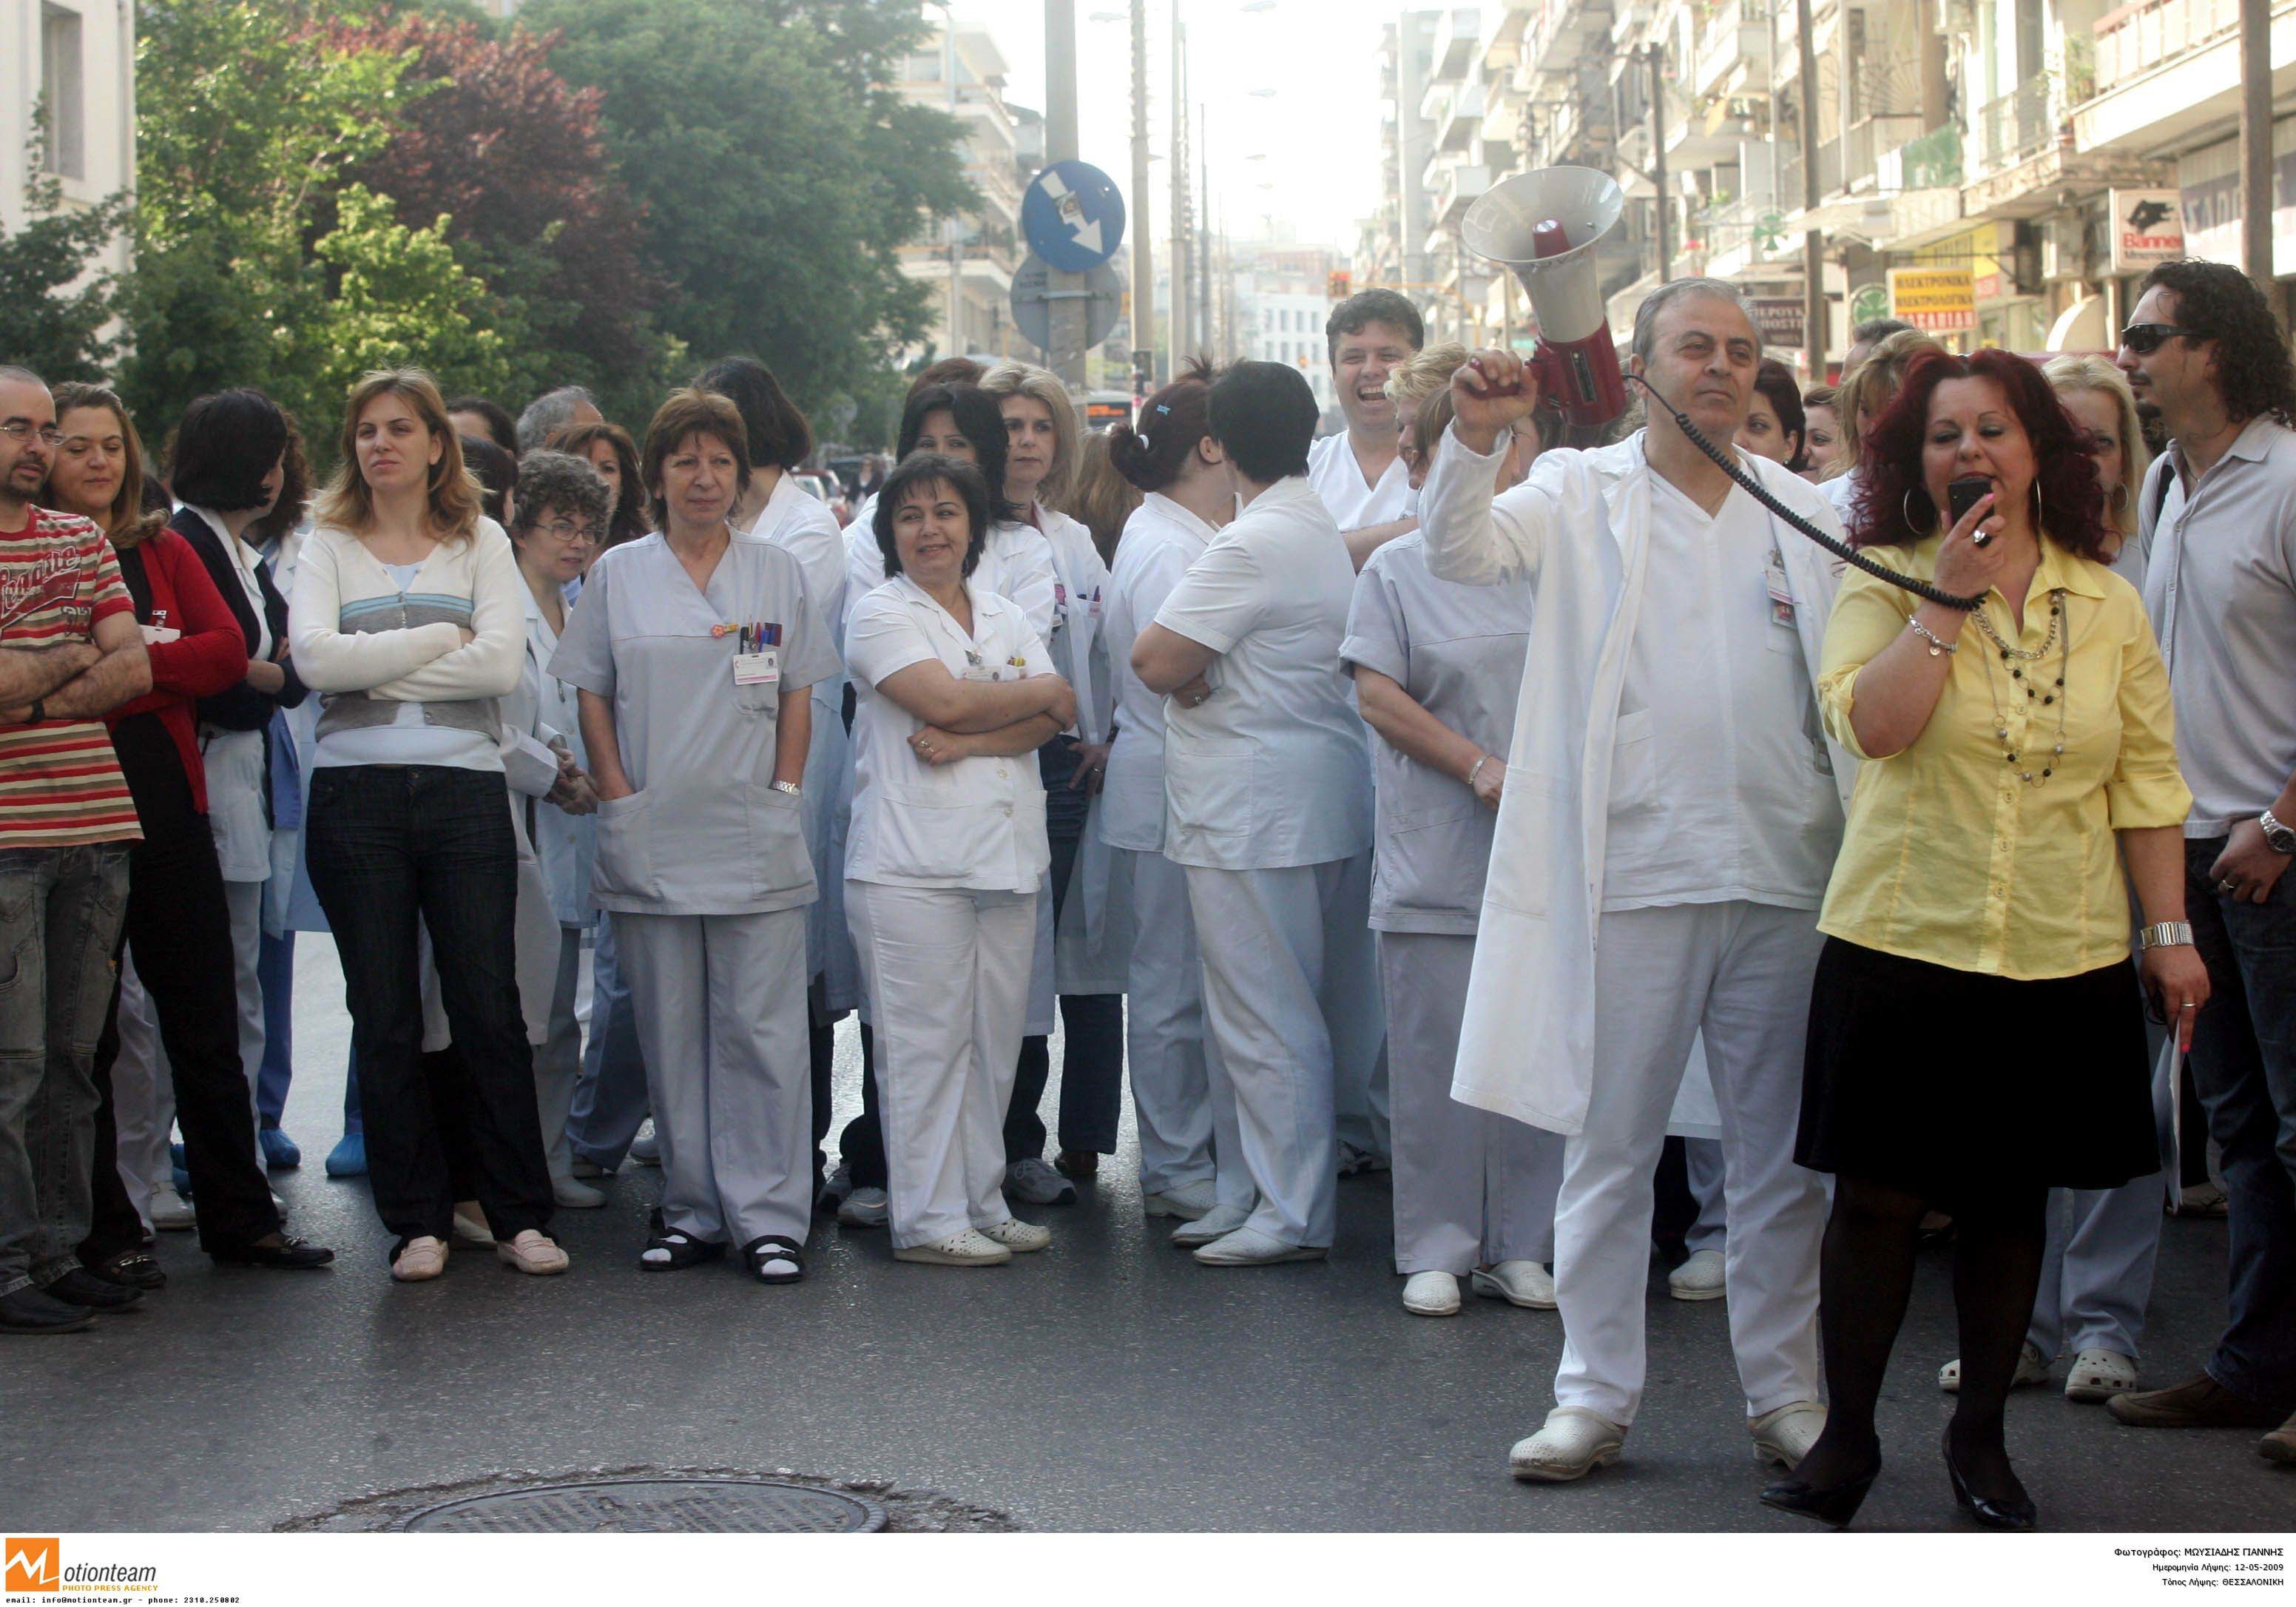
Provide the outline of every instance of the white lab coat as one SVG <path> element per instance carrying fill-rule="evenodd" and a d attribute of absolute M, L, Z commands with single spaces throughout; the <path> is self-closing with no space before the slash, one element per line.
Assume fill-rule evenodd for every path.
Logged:
<path fill-rule="evenodd" d="M 1431 573 L 1466 585 L 1528 578 L 1538 598 L 1538 627 L 1530 636 L 1452 1092 L 1457 1100 L 1568 1136 L 1582 1130 L 1595 1066 L 1595 964 L 1614 739 L 1620 692 L 1643 600 L 1652 494 L 1644 430 L 1610 448 L 1544 454 L 1522 485 L 1493 500 L 1502 455 L 1469 452 L 1452 430 L 1440 439 L 1421 496 L 1421 520 Z M 1780 523 L 1779 541 L 1806 666 L 1816 667 L 1841 567 L 1837 559 Z M 1821 492 L 1775 463 L 1740 453 L 1740 460 L 1770 493 L 1822 529 L 1839 534 L 1839 523 Z M 1854 778 L 1854 758 L 1828 738 L 1829 756 L 1845 810 Z"/>
<path fill-rule="evenodd" d="M 1398 454 L 1389 464 L 1376 483 L 1366 482 L 1345 430 L 1314 441 L 1310 447 L 1308 480 L 1340 529 L 1344 531 L 1394 521 L 1405 516 L 1410 498 L 1409 472 Z"/>

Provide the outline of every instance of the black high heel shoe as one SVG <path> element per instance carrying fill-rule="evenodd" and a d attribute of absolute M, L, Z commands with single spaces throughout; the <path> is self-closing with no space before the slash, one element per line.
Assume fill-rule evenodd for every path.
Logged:
<path fill-rule="evenodd" d="M 1882 1459 L 1877 1447 L 1870 1465 L 1864 1472 L 1846 1480 L 1820 1488 L 1792 1476 L 1762 1490 L 1759 1496 L 1762 1505 L 1815 1521 L 1838 1529 L 1849 1525 L 1881 1472 Z"/>
<path fill-rule="evenodd" d="M 2006 1531 L 2029 1532 L 2038 1529 L 2038 1508 L 2029 1496 L 2022 1495 L 2000 1500 L 1973 1496 L 1955 1461 L 1949 1426 L 1942 1446 L 1944 1462 L 1956 1504 L 1983 1527 Z"/>

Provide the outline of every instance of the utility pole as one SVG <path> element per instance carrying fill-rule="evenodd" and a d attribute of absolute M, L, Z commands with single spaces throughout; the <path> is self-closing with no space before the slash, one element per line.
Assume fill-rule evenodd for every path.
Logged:
<path fill-rule="evenodd" d="M 1188 293 L 1189 263 L 1191 253 L 1188 211 L 1188 144 L 1185 29 L 1180 20 L 1178 0 L 1174 0 L 1172 49 L 1171 142 L 1170 166 L 1172 184 L 1171 260 L 1170 371 L 1176 377 L 1193 353 L 1190 326 L 1192 306 Z"/>
<path fill-rule="evenodd" d="M 1197 247 L 1199 251 L 1199 270 L 1195 283 L 1198 304 L 1197 326 L 1200 337 L 1217 358 L 1221 353 L 1217 344 L 1212 318 L 1213 299 L 1211 268 L 1211 193 L 1209 182 L 1209 132 L 1207 107 L 1199 102 L 1193 130 L 1195 136 L 1193 143 L 1199 164 Z"/>
<path fill-rule="evenodd" d="M 1132 78 L 1132 221 L 1131 348 L 1136 356 L 1135 393 L 1143 398 L 1152 379 L 1155 338 L 1153 277 L 1154 265 L 1151 224 L 1146 0 L 1130 0 Z"/>
<path fill-rule="evenodd" d="M 2241 172 L 2243 268 L 2269 300 L 2275 294 L 2274 227 L 2273 94 L 2269 35 L 2271 0 L 2240 0 L 2241 119 L 2238 152 Z"/>
<path fill-rule="evenodd" d="M 1046 153 L 1048 163 L 1077 160 L 1080 157 L 1075 0 L 1045 0 L 1046 56 Z M 1057 349 L 1052 355 L 1052 367 L 1073 392 L 1086 387 L 1088 366 L 1088 315 L 1084 297 L 1078 292 L 1053 303 L 1051 326 Z M 1060 291 L 1083 292 L 1087 275 L 1057 272 L 1050 275 L 1050 285 Z"/>
<path fill-rule="evenodd" d="M 1644 51 L 1649 73 L 1652 141 L 1652 177 L 1657 193 L 1656 217 L 1657 277 L 1661 285 L 1671 277 L 1670 207 L 1666 161 L 1664 104 L 1663 53 L 1659 43 L 1652 41 L 1645 45 Z"/>
<path fill-rule="evenodd" d="M 965 350 L 961 332 L 961 283 L 963 265 L 962 220 L 953 213 L 947 221 L 948 234 L 948 261 L 947 309 L 947 357 L 962 357 Z M 958 93 L 955 72 L 955 12 L 948 0 L 941 0 L 944 39 L 943 67 L 947 112 L 953 121 L 958 120 Z M 957 135 L 961 163 L 970 137 L 960 120 Z"/>
<path fill-rule="evenodd" d="M 1800 84 L 1799 104 L 1805 216 L 1814 217 L 1820 201 L 1820 178 L 1816 136 L 1816 70 L 1811 0 L 1797 0 L 1798 51 Z M 1806 359 L 1811 383 L 1823 383 L 1828 345 L 1822 235 L 1815 227 L 1806 230 L 1804 246 L 1805 295 L 1804 303 Z"/>

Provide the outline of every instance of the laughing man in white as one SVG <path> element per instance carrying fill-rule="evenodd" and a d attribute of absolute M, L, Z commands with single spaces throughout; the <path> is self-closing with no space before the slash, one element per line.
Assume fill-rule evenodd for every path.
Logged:
<path fill-rule="evenodd" d="M 1791 1467 L 1822 1428 L 1815 1327 L 1824 1205 L 1820 1178 L 1792 1162 L 1818 910 L 1841 833 L 1850 765 L 1818 726 L 1812 682 L 1834 586 L 1833 560 L 1739 488 L 1654 404 L 1649 427 L 1609 448 L 1544 454 L 1522 486 L 1493 496 L 1510 426 L 1538 404 L 1535 375 L 1514 354 L 1480 353 L 1454 376 L 1455 423 L 1436 451 L 1420 504 L 1429 569 L 1440 578 L 1479 585 L 1527 578 L 1538 599 L 1463 1029 L 1454 1097 L 1567 1136 L 1554 1269 L 1567 1340 L 1546 1426 L 1513 1447 L 1511 1470 L 1521 1480 L 1568 1481 L 1616 1460 L 1642 1397 L 1652 1176 L 1693 1037 L 1702 1031 L 1718 1103 L 1726 1168 L 1728 1311 L 1751 1433 L 1761 1456 Z M 1734 288 L 1711 279 L 1665 284 L 1638 309 L 1629 363 L 1716 443 L 1729 443 L 1744 421 L 1761 352 L 1759 332 Z M 1817 490 L 1767 461 L 1736 454 L 1746 472 L 1805 520 L 1838 537 L 1833 511 Z"/>

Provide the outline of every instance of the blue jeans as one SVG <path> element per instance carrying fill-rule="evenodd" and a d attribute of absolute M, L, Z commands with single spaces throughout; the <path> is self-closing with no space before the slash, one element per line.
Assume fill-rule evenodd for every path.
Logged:
<path fill-rule="evenodd" d="M 0 850 L 0 1297 L 52 1281 L 77 1266 L 76 1250 L 90 1229 L 95 1118 L 98 1098 L 92 1066 L 115 982 L 112 958 L 127 906 L 127 842 Z"/>
<path fill-rule="evenodd" d="M 2282 1412 L 2296 1408 L 2296 870 L 2283 875 L 2264 906 L 2235 901 L 2218 892 L 2209 873 L 2226 839 L 2187 841 L 2187 912 L 2213 988 L 2211 1002 L 2198 1013 L 2190 1055 L 2194 1081 L 2221 1154 L 2228 1197 L 2228 1323 L 2206 1370 L 2221 1386 Z"/>
<path fill-rule="evenodd" d="M 292 987 L 296 934 L 291 930 L 275 937 L 266 932 L 261 939 L 258 972 L 265 1015 L 266 1045 L 256 1095 L 262 1127 L 278 1129 L 292 1079 Z"/>
<path fill-rule="evenodd" d="M 457 1141 L 467 1143 L 475 1194 L 498 1239 L 547 1226 L 553 1209 L 514 965 L 515 840 L 502 775 L 430 765 L 322 767 L 314 774 L 306 833 L 308 868 L 340 949 L 350 1014 L 371 1184 L 379 1217 L 402 1242 L 419 1236 L 447 1238 L 455 1195 L 447 1157 Z M 440 1099 L 422 1062 L 417 930 L 428 931 L 452 1039 L 468 1081 L 454 1100 Z"/>

